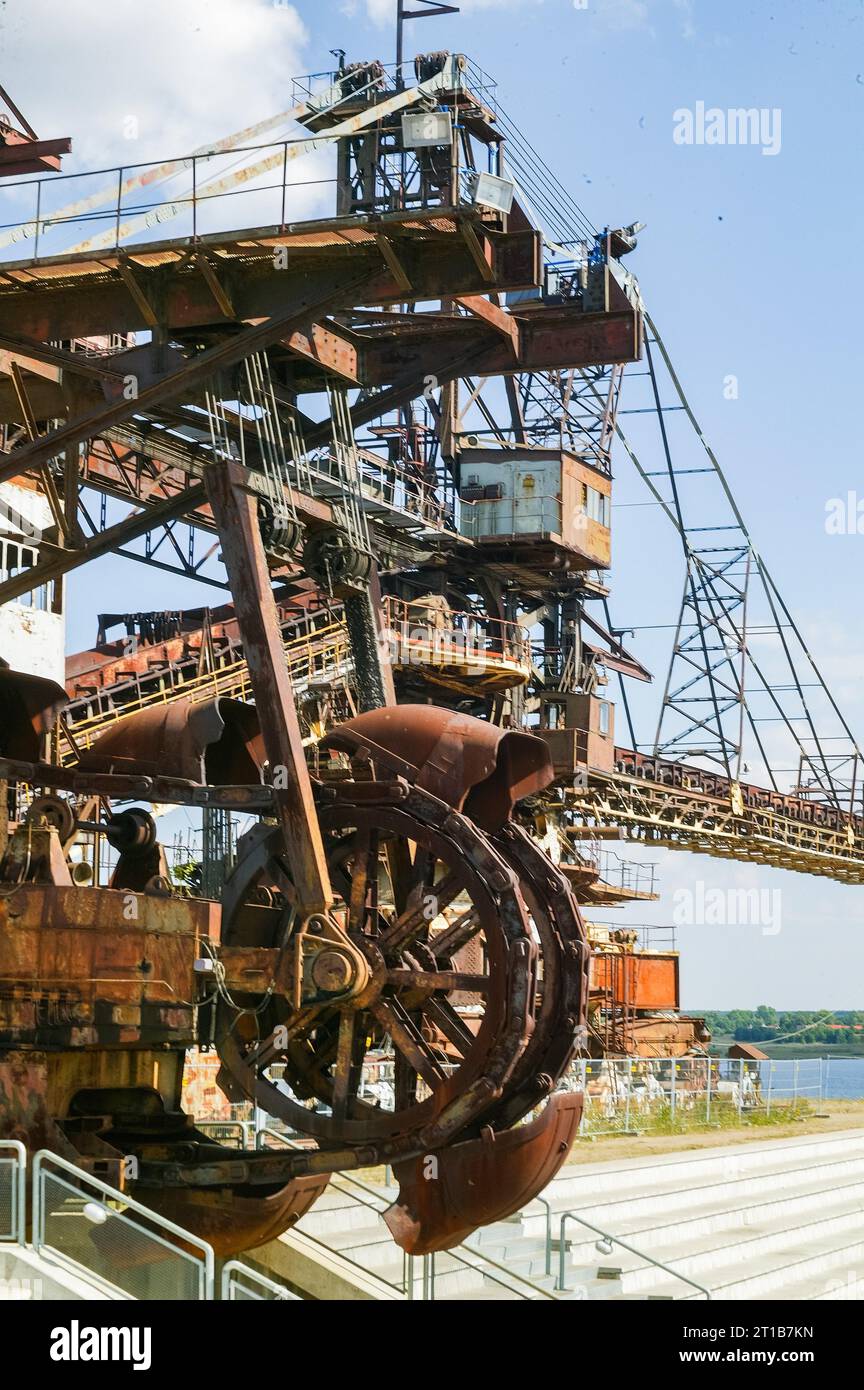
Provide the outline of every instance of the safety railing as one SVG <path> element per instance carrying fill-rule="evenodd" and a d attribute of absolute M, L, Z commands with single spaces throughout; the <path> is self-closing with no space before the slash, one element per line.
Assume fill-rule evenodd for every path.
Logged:
<path fill-rule="evenodd" d="M 840 1094 L 840 1062 L 821 1058 L 764 1060 L 697 1056 L 676 1058 L 620 1057 L 578 1059 L 572 1064 L 562 1082 L 561 1089 L 583 1093 L 584 1106 L 579 1135 L 685 1130 L 690 1127 L 733 1124 L 756 1114 L 768 1118 L 782 1107 L 793 1110 L 804 1101 L 823 1102 L 831 1093 L 831 1075 Z"/>
<path fill-rule="evenodd" d="M 214 1252 L 208 1243 L 49 1151 L 42 1150 L 35 1157 L 32 1172 L 32 1246 L 35 1253 L 46 1255 L 99 1290 L 132 1299 L 185 1300 L 211 1299 L 216 1297 Z M 0 1244 L 26 1245 L 27 1152 L 21 1141 L 0 1140 Z M 301 1301 L 300 1296 L 237 1259 L 223 1265 L 218 1287 L 223 1301 Z M 200 1130 L 225 1140 L 230 1129 L 245 1147 L 255 1128 L 243 1120 L 200 1123 Z"/>
<path fill-rule="evenodd" d="M 445 510 L 435 491 L 413 472 L 396 463 L 378 457 L 369 450 L 358 451 L 357 465 L 358 471 L 357 480 L 361 497 L 371 509 L 377 507 L 383 512 L 398 513 L 426 529 L 440 530 L 444 526 Z M 327 451 L 304 462 L 302 474 L 288 468 L 292 485 L 302 490 L 310 488 L 314 497 L 322 489 L 343 489 L 344 483 L 339 460 Z"/>
<path fill-rule="evenodd" d="M 445 1252 L 448 1260 L 452 1259 L 460 1270 L 469 1270 L 481 1274 L 483 1278 L 523 1300 L 555 1300 L 554 1294 L 481 1252 L 461 1244 Z M 435 1254 L 412 1256 L 406 1254 L 402 1261 L 402 1280 L 398 1283 L 378 1275 L 382 1282 L 403 1293 L 408 1300 L 416 1300 L 419 1283 L 421 1300 L 435 1301 L 441 1271 L 436 1266 Z M 331 1179 L 331 1186 L 380 1217 L 392 1204 L 392 1198 L 349 1173 L 335 1173 Z M 300 1147 L 297 1141 L 265 1125 L 258 1133 L 258 1143 L 266 1142 L 267 1135 L 292 1148 Z M 369 1270 L 340 1249 L 339 1256 L 368 1274 Z M 304 1237 L 326 1249 L 332 1249 L 319 1237 L 304 1232 Z M 419 1262 L 420 1276 L 415 1272 Z"/>
<path fill-rule="evenodd" d="M 204 1121 L 196 1120 L 196 1129 L 208 1137 L 221 1144 L 232 1145 L 240 1149 L 255 1148 L 255 1131 L 254 1122 L 222 1120 Z"/>
<path fill-rule="evenodd" d="M 461 665 L 481 673 L 491 666 L 507 665 L 527 674 L 531 669 L 530 635 L 517 623 L 443 608 L 439 610 L 422 601 L 411 602 L 388 597 L 384 609 L 386 628 L 382 635 L 389 645 L 393 662 L 399 665 Z"/>
<path fill-rule="evenodd" d="M 16 249 L 34 258 L 78 252 L 109 252 L 143 237 L 151 240 L 154 230 L 175 221 L 174 237 L 198 237 L 253 227 L 284 228 L 288 222 L 325 215 L 325 190 L 335 193 L 338 181 L 327 156 L 335 148 L 327 131 L 262 143 L 239 143 L 242 137 L 308 114 L 307 106 L 313 101 L 319 116 L 326 110 L 338 113 L 338 108 L 364 92 L 374 96 L 395 86 L 394 76 L 386 74 L 353 91 L 342 91 L 336 74 L 321 74 L 326 86 L 319 90 L 311 79 L 296 79 L 294 109 L 207 148 L 161 160 L 131 163 L 123 166 L 12 181 L 3 186 L 13 206 L 24 211 L 13 221 L 0 224 L 0 262 L 14 261 Z M 474 91 L 489 105 L 494 104 L 494 83 L 472 62 L 459 75 L 460 86 L 468 73 Z M 304 178 L 294 172 L 297 158 L 311 154 L 314 163 L 304 165 Z M 412 73 L 405 79 L 407 89 L 418 85 Z M 134 138 L 134 117 L 128 117 L 129 135 Z M 159 191 L 147 197 L 154 185 Z"/>
<path fill-rule="evenodd" d="M 614 1247 L 618 1246 L 626 1251 L 695 1289 L 705 1297 L 706 1301 L 711 1301 L 711 1292 L 707 1287 L 681 1273 L 673 1267 L 640 1250 L 620 1237 L 604 1231 L 586 1220 L 573 1210 L 560 1214 L 558 1246 L 559 1246 L 559 1267 L 556 1288 L 559 1292 L 567 1292 L 567 1263 L 566 1222 L 572 1221 L 586 1228 L 601 1239 L 596 1243 L 603 1248 L 602 1253 L 611 1254 Z M 551 1241 L 551 1211 L 547 1218 L 547 1264 L 550 1263 Z"/>
<path fill-rule="evenodd" d="M 383 656 L 395 665 L 438 666 L 461 664 L 472 674 L 482 675 L 503 667 L 516 678 L 530 674 L 531 658 L 529 639 L 520 625 L 454 611 L 442 613 L 440 627 L 420 622 L 423 606 L 388 597 L 384 602 Z M 203 701 L 220 695 L 245 700 L 252 693 L 246 661 L 232 649 L 219 657 L 211 669 L 198 675 L 196 658 L 155 666 L 71 703 L 65 714 L 77 748 L 86 749 L 101 732 L 142 709 L 168 703 L 180 697 Z M 341 607 L 335 606 L 285 626 L 284 652 L 294 687 L 299 691 L 326 671 L 329 679 L 349 681 L 353 668 L 347 632 L 341 620 Z M 61 747 L 61 759 L 65 764 L 74 759 L 74 750 L 66 740 Z"/>
<path fill-rule="evenodd" d="M 600 876 L 602 881 L 624 892 L 642 896 L 653 896 L 656 892 L 656 865 L 625 859 L 610 850 L 600 850 L 598 857 L 598 865 Z"/>
<path fill-rule="evenodd" d="M 562 534 L 562 503 L 560 497 L 552 495 L 537 495 L 527 497 L 461 498 L 459 504 L 459 532 L 469 539 L 478 540 L 527 535 Z"/>
<path fill-rule="evenodd" d="M 288 222 L 323 215 L 325 191 L 329 188 L 332 202 L 337 180 L 319 165 L 305 166 L 306 178 L 294 166 L 299 155 L 320 153 L 326 142 L 324 137 L 308 137 L 238 146 L 169 158 L 157 166 L 151 161 L 110 168 L 17 181 L 4 187 L 26 211 L 13 222 L 0 223 L 0 262 L 13 260 L 18 249 L 35 258 L 79 252 L 109 252 L 143 237 L 151 239 L 155 230 L 173 222 L 177 225 L 165 235 L 199 237 L 249 227 L 284 227 Z M 158 194 L 149 198 L 143 195 L 154 184 L 160 185 Z"/>
<path fill-rule="evenodd" d="M 0 1140 L 0 1243 L 24 1244 L 25 1239 L 27 1155 L 23 1143 L 15 1140 Z"/>
<path fill-rule="evenodd" d="M 640 950 L 644 950 L 660 952 L 673 952 L 677 950 L 677 935 L 676 928 L 671 925 L 641 925 L 635 928 L 638 934 L 637 945 Z"/>
<path fill-rule="evenodd" d="M 404 86 L 409 87 L 417 82 L 414 58 L 404 60 L 400 65 L 396 63 L 370 65 L 370 76 L 348 91 L 343 84 L 345 75 L 336 69 L 292 77 L 291 99 L 293 104 L 312 103 L 317 111 L 333 111 L 346 102 L 373 92 L 396 91 L 400 72 Z M 497 82 L 471 58 L 465 55 L 459 55 L 461 85 L 478 97 L 492 110 L 496 109 Z"/>
<path fill-rule="evenodd" d="M 83 1270 L 90 1282 L 131 1299 L 182 1301 L 212 1300 L 215 1296 L 215 1259 L 213 1247 L 156 1212 L 48 1150 L 38 1151 L 33 1162 L 32 1242 L 34 1250 L 74 1269 Z"/>
<path fill-rule="evenodd" d="M 280 1284 L 254 1270 L 240 1260 L 230 1260 L 223 1266 L 220 1282 L 221 1301 L 303 1301 L 299 1296 Z"/>

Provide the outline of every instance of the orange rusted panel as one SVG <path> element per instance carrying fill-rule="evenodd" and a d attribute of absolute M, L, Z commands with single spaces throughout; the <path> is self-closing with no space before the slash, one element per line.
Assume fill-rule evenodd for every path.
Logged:
<path fill-rule="evenodd" d="M 634 954 L 624 955 L 595 951 L 591 960 L 590 989 L 592 994 L 604 994 L 611 991 L 615 1000 L 637 1010 L 679 1009 L 679 971 L 677 954 L 659 955 Z"/>
<path fill-rule="evenodd" d="M 187 900 L 104 889 L 22 883 L 11 896 L 0 897 L 0 1047 L 46 1045 L 76 1048 L 170 1043 L 177 1047 L 194 1041 L 195 942 L 202 937 L 218 938 L 219 907 L 205 900 Z"/>

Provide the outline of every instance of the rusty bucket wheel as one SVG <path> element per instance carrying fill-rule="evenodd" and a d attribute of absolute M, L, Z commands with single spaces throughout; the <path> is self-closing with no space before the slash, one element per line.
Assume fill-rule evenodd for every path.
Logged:
<path fill-rule="evenodd" d="M 509 822 L 491 838 L 494 845 L 517 875 L 539 940 L 540 958 L 534 1032 L 515 1069 L 505 1094 L 483 1121 L 503 1130 L 519 1121 L 552 1092 L 580 1047 L 584 1047 L 588 997 L 590 952 L 584 922 L 566 877 L 553 863 L 522 826 Z"/>
<path fill-rule="evenodd" d="M 391 783 L 378 801 L 365 783 L 354 800 L 348 783 L 318 813 L 329 852 L 337 918 L 370 967 L 370 982 L 361 994 L 343 1003 L 326 1002 L 294 1012 L 273 1005 L 258 1016 L 257 1037 L 250 1036 L 247 1016 L 234 1016 L 221 1004 L 217 1032 L 223 1064 L 239 1088 L 274 1115 L 326 1145 L 396 1145 L 396 1150 L 445 1144 L 484 1114 L 505 1090 L 531 1032 L 536 988 L 536 950 L 514 872 L 471 822 L 428 793 Z M 263 907 L 273 938 L 261 940 L 260 911 L 255 944 L 290 944 L 290 868 L 280 856 L 279 831 L 260 832 L 250 865 L 239 864 L 225 891 L 224 944 L 241 944 L 246 906 Z M 363 1074 L 385 1047 L 393 1058 L 391 1082 L 376 1082 L 372 1095 Z M 466 972 L 452 969 L 452 954 L 472 944 L 475 966 Z M 268 1068 L 279 1065 L 292 1096 L 266 1073 Z M 268 894 L 282 890 L 282 908 Z"/>

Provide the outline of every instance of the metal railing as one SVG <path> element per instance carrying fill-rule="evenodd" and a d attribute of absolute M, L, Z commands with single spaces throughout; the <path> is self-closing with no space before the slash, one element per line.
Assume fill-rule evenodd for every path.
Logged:
<path fill-rule="evenodd" d="M 183 667 L 171 665 L 138 674 L 122 687 L 130 697 L 121 705 L 109 704 L 112 692 L 116 693 L 120 687 L 110 687 L 92 697 L 92 703 L 98 707 L 100 696 L 106 705 L 94 714 L 71 725 L 73 735 L 79 747 L 86 747 L 102 730 L 145 707 L 167 703 L 181 696 L 204 700 L 220 694 L 242 699 L 249 695 L 250 685 L 246 660 L 235 655 L 233 660 L 215 666 L 209 671 L 183 680 L 184 671 L 196 669 L 194 661 L 187 662 Z M 295 687 L 300 686 L 325 670 L 332 673 L 351 664 L 346 628 L 329 614 L 323 617 L 324 626 L 315 626 L 314 616 L 297 633 L 289 627 L 284 646 L 285 656 Z"/>
<path fill-rule="evenodd" d="M 99 1290 L 130 1299 L 209 1300 L 216 1298 L 215 1255 L 210 1244 L 52 1152 L 43 1149 L 35 1155 L 32 1170 L 32 1251 L 51 1259 Z M 27 1151 L 20 1141 L 0 1140 L 0 1244 L 26 1245 Z M 218 1293 L 223 1301 L 302 1301 L 299 1295 L 235 1258 L 222 1267 Z M 235 1129 L 244 1141 L 252 1127 L 244 1122 L 213 1122 L 213 1129 Z"/>
<path fill-rule="evenodd" d="M 331 111 L 348 101 L 376 91 L 396 92 L 400 65 L 395 63 L 376 64 L 373 76 L 353 91 L 343 92 L 340 79 L 345 76 L 335 69 L 292 77 L 291 104 L 313 103 L 317 111 Z M 493 112 L 496 108 L 497 82 L 469 56 L 456 55 L 462 62 L 460 83 L 476 96 L 482 96 L 484 102 Z M 415 85 L 414 58 L 402 60 L 401 75 L 406 88 Z"/>
<path fill-rule="evenodd" d="M 606 1232 L 595 1226 L 573 1211 L 561 1213 L 559 1229 L 559 1270 L 556 1288 L 559 1292 L 567 1292 L 566 1275 L 566 1261 L 567 1251 L 565 1229 L 568 1220 L 576 1222 L 600 1237 L 609 1247 L 609 1254 L 616 1245 L 694 1288 L 704 1295 L 705 1299 L 710 1301 L 712 1296 L 709 1289 L 670 1266 L 635 1247 L 620 1237 Z M 551 1211 L 547 1219 L 547 1252 L 551 1251 Z M 546 1258 L 551 1262 L 549 1252 Z"/>
<path fill-rule="evenodd" d="M 460 664 L 472 670 L 484 671 L 488 666 L 504 665 L 520 667 L 527 675 L 531 670 L 531 651 L 529 634 L 518 623 L 455 610 L 435 610 L 422 601 L 406 601 L 388 596 L 384 605 L 386 630 L 382 635 L 391 645 L 394 664 L 409 666 Z"/>
<path fill-rule="evenodd" d="M 463 1244 L 444 1252 L 461 1267 L 478 1272 L 486 1279 L 525 1300 L 540 1299 L 555 1301 L 555 1295 L 524 1276 L 482 1253 Z M 410 1300 L 415 1300 L 418 1280 L 415 1270 L 418 1259 L 421 1265 L 421 1300 L 435 1301 L 438 1272 L 434 1253 L 415 1257 L 405 1253 L 403 1257 L 403 1271 L 401 1284 L 380 1275 L 376 1275 L 382 1282 L 401 1292 Z M 348 1173 L 334 1173 L 331 1178 L 331 1186 L 361 1205 L 381 1216 L 392 1204 L 391 1199 L 372 1186 Z M 299 1147 L 297 1141 L 265 1125 L 258 1133 L 257 1139 L 270 1135 L 292 1148 Z M 368 1275 L 371 1271 L 340 1249 L 338 1255 Z M 304 1231 L 303 1237 L 331 1251 L 327 1242 Z M 359 1195 L 345 1191 L 346 1185 L 356 1189 Z"/>
<path fill-rule="evenodd" d="M 519 535 L 562 534 L 562 503 L 560 497 L 552 495 L 469 499 L 462 497 L 459 502 L 459 532 L 467 538 L 475 540 Z"/>
<path fill-rule="evenodd" d="M 241 1261 L 232 1259 L 223 1266 L 220 1283 L 221 1301 L 303 1301 L 299 1296 L 280 1284 L 257 1272 Z"/>
<path fill-rule="evenodd" d="M 35 1253 L 46 1253 L 56 1261 L 83 1272 L 89 1281 L 125 1298 L 194 1301 L 215 1298 L 215 1256 L 212 1246 L 132 1198 L 47 1150 L 39 1150 L 33 1162 L 33 1201 L 32 1242 Z"/>
<path fill-rule="evenodd" d="M 692 1056 L 675 1058 L 622 1057 L 575 1060 L 562 1081 L 560 1089 L 582 1093 L 585 1101 L 579 1136 L 646 1131 L 665 1126 L 676 1131 L 692 1126 L 737 1122 L 752 1115 L 770 1116 L 781 1103 L 793 1108 L 803 1100 L 825 1101 L 829 1090 L 829 1070 L 826 1059 L 816 1058 L 769 1061 Z"/>
<path fill-rule="evenodd" d="M 32 245 L 33 260 L 46 255 L 115 250 L 171 220 L 180 220 L 175 235 L 197 237 L 251 227 L 284 227 L 290 221 L 321 215 L 323 208 L 309 206 L 309 194 L 337 184 L 335 173 L 316 177 L 318 169 L 306 167 L 306 177 L 289 177 L 299 156 L 333 152 L 333 135 L 325 131 L 263 143 L 233 145 L 234 136 L 215 143 L 213 147 L 155 161 L 11 181 L 3 187 L 26 212 L 13 222 L 0 223 L 0 252 L 5 249 L 4 264 L 13 248 Z M 340 91 L 337 74 L 319 74 L 331 83 L 328 91 L 314 92 L 311 79 L 295 79 L 295 108 L 261 125 L 275 125 L 304 116 L 303 106 L 318 98 L 318 113 L 337 108 L 361 93 Z M 463 86 L 466 74 L 487 103 L 494 104 L 494 85 L 476 65 L 467 61 L 458 81 Z M 235 219 L 225 212 L 226 200 L 244 199 L 244 212 Z M 370 95 L 389 90 L 393 79 L 385 77 L 383 84 L 375 79 L 366 85 Z M 159 185 L 157 195 L 147 200 L 144 190 Z M 405 87 L 410 90 L 417 85 L 412 73 Z M 77 234 L 83 238 L 70 247 L 70 237 Z"/>
<path fill-rule="evenodd" d="M 656 891 L 656 864 L 624 859 L 613 851 L 600 849 L 598 857 L 598 865 L 601 881 L 626 892 L 641 895 L 654 895 Z"/>
<path fill-rule="evenodd" d="M 70 731 L 79 749 L 87 748 L 101 732 L 144 708 L 164 704 L 181 697 L 204 701 L 218 695 L 247 700 L 251 692 L 247 664 L 235 645 L 218 654 L 213 668 L 199 675 L 196 655 L 133 673 L 128 679 L 78 697 L 67 711 Z M 476 676 L 504 664 L 527 674 L 530 670 L 530 652 L 524 631 L 516 624 L 455 612 L 445 613 L 441 630 L 411 623 L 410 605 L 389 596 L 383 605 L 385 653 L 397 664 L 440 667 L 461 659 Z M 302 692 L 308 683 L 325 672 L 330 680 L 350 681 L 354 666 L 340 606 L 334 606 L 285 623 L 284 653 L 295 690 Z M 66 764 L 76 757 L 70 742 L 62 740 L 61 759 Z"/>
<path fill-rule="evenodd" d="M 369 509 L 398 513 L 415 521 L 421 529 L 440 530 L 445 526 L 446 514 L 444 505 L 436 495 L 436 487 L 427 483 L 414 472 L 398 463 L 376 456 L 369 448 L 361 448 L 357 455 L 357 482 L 361 500 L 369 504 Z M 315 497 L 322 487 L 332 489 L 342 485 L 338 460 L 331 452 L 324 452 L 307 460 L 302 477 L 289 463 L 289 476 L 293 485 L 301 491 L 310 490 Z"/>
<path fill-rule="evenodd" d="M 24 1144 L 16 1140 L 0 1140 L 0 1243 L 10 1243 L 23 1244 L 26 1236 L 26 1188 L 27 1156 Z"/>

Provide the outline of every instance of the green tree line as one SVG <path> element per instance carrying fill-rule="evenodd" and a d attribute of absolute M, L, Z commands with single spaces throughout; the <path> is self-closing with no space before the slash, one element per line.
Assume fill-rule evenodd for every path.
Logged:
<path fill-rule="evenodd" d="M 839 1011 L 832 1013 L 826 1010 L 802 1011 L 779 1011 L 768 1005 L 761 1005 L 755 1010 L 741 1009 L 722 1011 L 706 1011 L 704 1016 L 714 1036 L 731 1036 L 735 1041 L 746 1042 L 771 1041 L 794 1033 L 796 1041 L 804 1043 L 847 1043 L 857 1039 L 864 1042 L 864 1011 Z"/>

